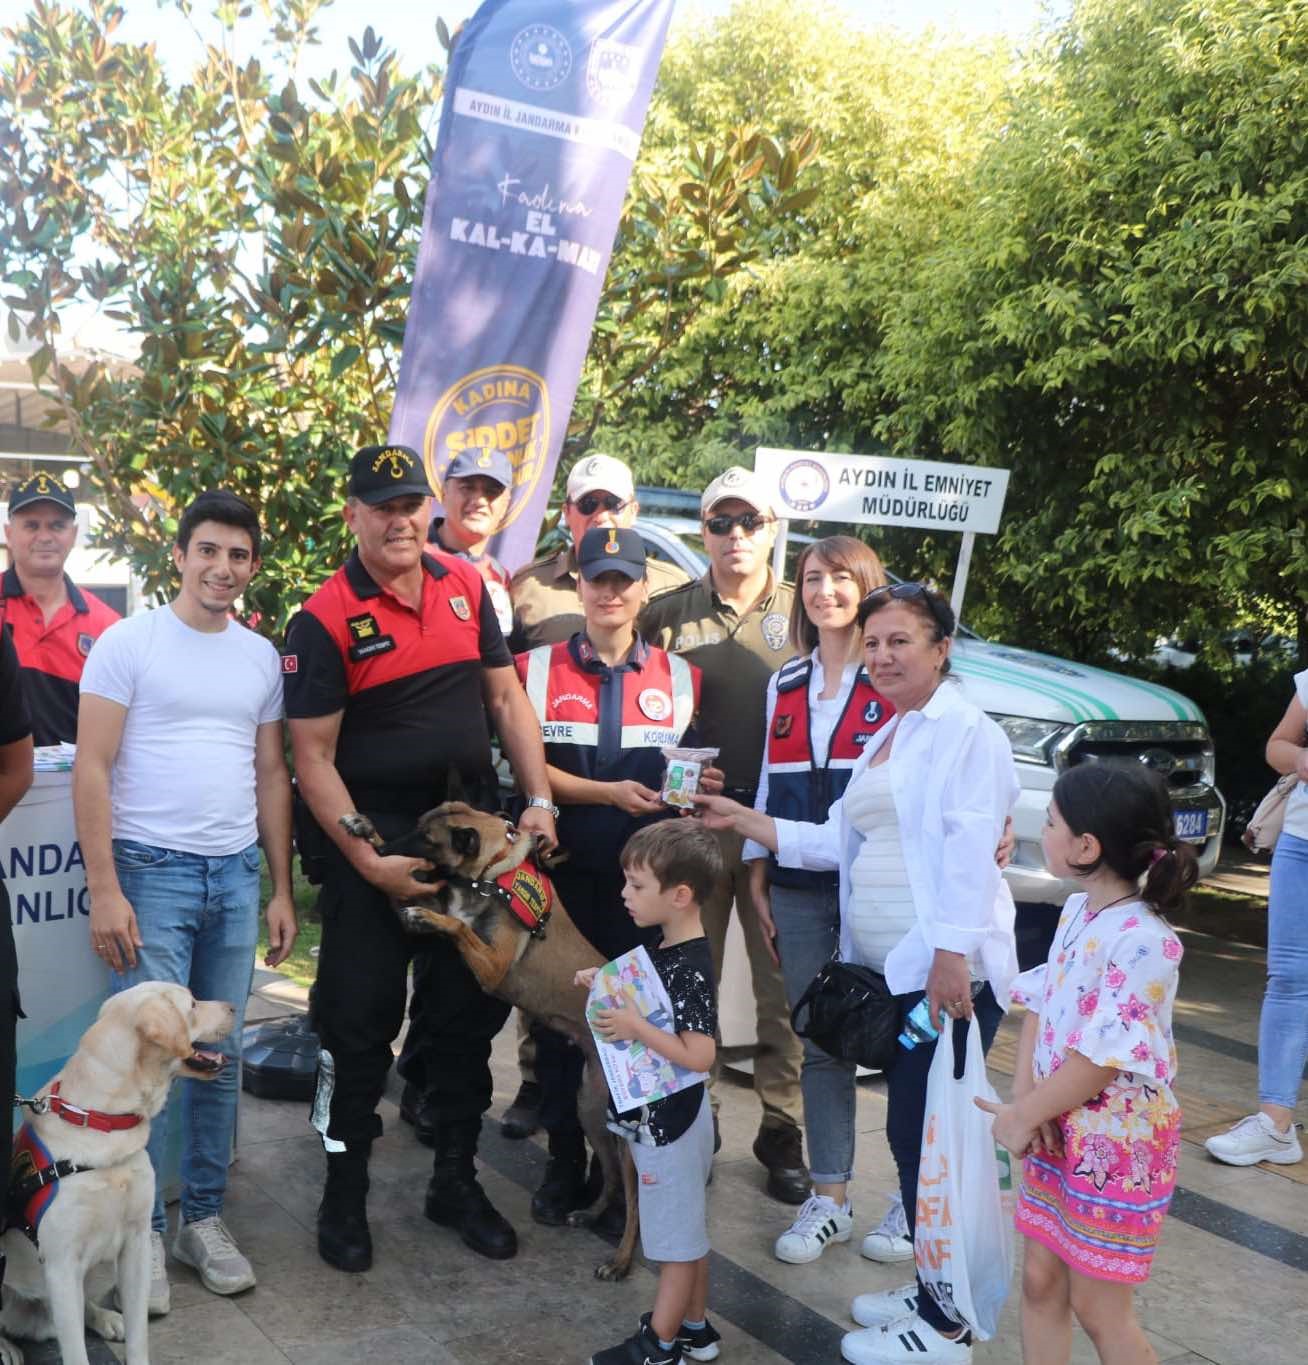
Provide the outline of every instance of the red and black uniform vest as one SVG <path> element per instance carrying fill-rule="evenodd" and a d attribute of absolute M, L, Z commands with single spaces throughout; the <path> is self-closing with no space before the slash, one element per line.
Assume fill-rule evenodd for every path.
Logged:
<path fill-rule="evenodd" d="M 494 800 L 496 789 L 482 688 L 484 668 L 513 665 L 482 578 L 471 562 L 444 553 L 424 554 L 422 605 L 416 610 L 373 581 L 356 553 L 307 602 L 290 623 L 282 663 L 287 716 L 294 719 L 343 713 L 334 762 L 357 808 L 364 813 L 418 814 L 443 800 L 450 769 L 457 770 L 471 801 Z"/>
<path fill-rule="evenodd" d="M 768 790 L 766 810 L 773 817 L 824 824 L 831 805 L 843 795 L 853 767 L 868 740 L 894 716 L 894 706 L 873 688 L 865 668 L 859 669 L 834 728 L 825 759 L 820 765 L 813 755 L 809 695 L 812 660 L 807 656 L 791 660 L 776 673 L 776 702 L 768 734 L 764 761 Z M 837 874 L 779 867 L 774 857 L 770 860 L 769 880 L 778 885 L 794 887 L 835 885 Z"/>
<path fill-rule="evenodd" d="M 484 580 L 502 632 L 507 639 L 513 627 L 513 611 L 510 593 L 511 576 L 501 562 L 489 553 L 474 557 L 466 552 L 447 548 L 440 539 L 439 531 L 444 522 L 444 518 L 435 518 L 430 525 L 427 540 L 434 549 L 465 560 L 476 567 Z"/>
<path fill-rule="evenodd" d="M 597 781 L 635 780 L 656 791 L 661 787 L 665 764 L 662 747 L 683 742 L 699 705 L 700 671 L 679 657 L 648 645 L 638 637 L 627 660 L 613 668 L 598 657 L 583 631 L 564 642 L 542 646 L 515 657 L 519 675 L 541 726 L 547 762 L 571 774 Z M 557 827 L 561 845 L 570 851 L 570 864 L 612 864 L 633 830 L 660 817 L 634 817 L 613 806 L 563 805 Z"/>
<path fill-rule="evenodd" d="M 89 591 L 82 591 L 65 575 L 67 602 L 48 623 L 36 601 L 25 594 L 16 571 L 11 566 L 0 578 L 0 629 L 10 629 L 21 667 L 25 696 L 31 716 L 34 744 L 49 745 L 76 740 L 80 680 L 86 659 L 96 639 L 120 618 L 117 612 Z"/>

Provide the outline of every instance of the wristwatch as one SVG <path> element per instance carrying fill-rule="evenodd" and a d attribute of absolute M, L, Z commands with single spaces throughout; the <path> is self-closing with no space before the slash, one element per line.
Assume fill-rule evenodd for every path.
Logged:
<path fill-rule="evenodd" d="M 560 815 L 560 810 L 549 797 L 535 795 L 528 797 L 525 804 L 526 808 L 538 808 L 548 811 L 554 819 L 558 819 Z"/>

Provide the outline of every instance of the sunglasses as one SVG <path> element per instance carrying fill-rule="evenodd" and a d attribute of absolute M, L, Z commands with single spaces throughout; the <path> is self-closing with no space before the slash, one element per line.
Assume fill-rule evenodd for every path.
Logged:
<path fill-rule="evenodd" d="M 628 501 L 609 493 L 586 493 L 572 503 L 582 515 L 589 517 L 601 510 L 612 513 L 620 512 L 628 506 Z"/>
<path fill-rule="evenodd" d="M 719 537 L 728 535 L 734 527 L 738 526 L 748 534 L 752 535 L 771 523 L 774 519 L 756 512 L 749 512 L 737 515 L 717 514 L 704 519 L 705 528 L 712 534 Z"/>
<path fill-rule="evenodd" d="M 920 582 L 902 582 L 895 584 L 888 584 L 871 590 L 862 600 L 860 608 L 882 600 L 919 600 L 924 601 L 937 625 L 945 635 L 953 635 L 954 623 L 950 609 L 945 605 L 939 595 Z"/>

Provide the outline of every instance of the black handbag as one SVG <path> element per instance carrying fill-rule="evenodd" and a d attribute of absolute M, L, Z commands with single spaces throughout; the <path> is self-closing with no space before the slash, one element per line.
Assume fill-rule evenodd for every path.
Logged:
<path fill-rule="evenodd" d="M 889 989 L 884 976 L 870 968 L 833 959 L 824 965 L 803 993 L 791 1013 L 792 1028 L 799 1037 L 809 1039 L 833 1057 L 879 1071 L 888 1070 L 895 1059 L 900 1025 L 900 1012 L 897 998 Z"/>

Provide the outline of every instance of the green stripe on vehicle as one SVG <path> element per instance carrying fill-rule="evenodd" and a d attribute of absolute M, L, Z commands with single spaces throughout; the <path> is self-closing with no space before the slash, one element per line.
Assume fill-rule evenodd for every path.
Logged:
<path fill-rule="evenodd" d="M 1159 699 L 1169 705 L 1179 719 L 1189 721 L 1204 721 L 1201 709 L 1187 697 L 1161 685 L 1149 681 L 1083 664 L 1087 672 L 1103 675 L 1140 690 Z"/>
<path fill-rule="evenodd" d="M 1059 703 L 1070 711 L 1074 720 L 1079 722 L 1101 718 L 1115 718 L 1114 714 L 1100 703 L 1094 703 L 1104 715 L 1099 716 L 1075 698 L 1082 695 L 1070 689 L 1064 689 L 1050 682 L 1036 682 L 1013 670 L 1008 670 L 999 665 L 959 657 L 952 660 L 960 676 L 972 676 L 1007 683 L 1023 691 L 1034 693 Z"/>
<path fill-rule="evenodd" d="M 1007 660 L 984 657 L 974 662 L 994 671 L 991 676 L 1019 687 L 1044 686 L 1071 708 L 1077 703 L 1090 709 L 1084 719 L 1102 718 L 1112 720 L 1119 719 L 1118 713 L 1106 702 L 1093 694 L 1072 686 L 1059 675 L 1049 673 L 1033 665 L 1021 665 Z M 1038 677 L 1038 684 L 1031 678 L 1032 673 Z"/>

